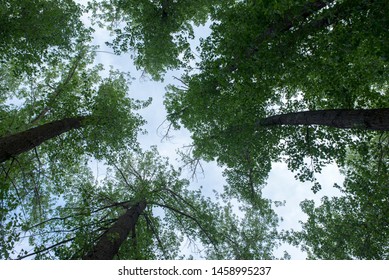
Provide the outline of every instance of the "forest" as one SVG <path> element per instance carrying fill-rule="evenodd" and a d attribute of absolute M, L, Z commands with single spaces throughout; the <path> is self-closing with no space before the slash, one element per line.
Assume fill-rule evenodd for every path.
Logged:
<path fill-rule="evenodd" d="M 171 259 L 244 260 L 286 260 L 299 258 L 281 248 L 288 246 L 295 248 L 307 259 L 334 260 L 389 260 L 389 2 L 385 0 L 62 0 L 0 0 L 0 259 L 73 260 L 167 260 Z M 299 226 L 292 228 L 280 227 L 284 220 L 278 210 L 288 204 L 289 194 L 299 191 L 296 186 L 303 186 L 307 194 L 299 203 Z M 290 184 L 279 186 L 283 195 L 280 200 L 270 199 L 272 172 L 281 165 L 295 177 Z M 330 167 L 339 171 L 343 180 L 324 187 L 334 174 L 324 172 Z M 200 187 L 196 177 L 216 178 L 216 168 L 224 180 L 205 181 Z M 162 142 L 168 145 L 177 141 L 180 147 L 168 156 Z M 149 117 L 159 124 L 157 138 L 155 129 L 148 129 Z M 158 83 L 164 93 L 155 93 L 152 87 Z M 137 91 L 136 83 L 143 85 L 148 91 Z M 326 195 L 326 188 L 337 195 Z M 188 135 L 177 140 L 176 134 Z"/>

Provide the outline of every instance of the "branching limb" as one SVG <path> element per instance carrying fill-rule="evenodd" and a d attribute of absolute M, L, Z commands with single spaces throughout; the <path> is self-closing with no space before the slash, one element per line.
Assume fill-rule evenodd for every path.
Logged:
<path fill-rule="evenodd" d="M 144 214 L 143 217 L 144 215 L 147 224 L 150 228 L 154 236 L 157 240 L 158 245 L 160 248 L 166 260 L 167 258 L 168 260 L 168 256 L 167 251 L 163 244 L 162 240 L 161 240 L 156 228 L 155 227 L 152 221 L 149 216 L 150 215 Z"/>
<path fill-rule="evenodd" d="M 134 186 L 129 183 L 126 177 L 121 169 L 114 163 L 113 164 L 116 169 L 117 169 L 124 181 L 127 186 L 133 191 L 135 191 L 135 190 Z"/>
<path fill-rule="evenodd" d="M 30 122 L 31 126 L 36 124 L 45 117 L 48 112 L 52 109 L 51 106 L 56 100 L 63 90 L 63 87 L 67 85 L 72 79 L 75 74 L 77 69 L 80 64 L 80 62 L 84 55 L 84 50 L 77 55 L 77 56 L 72 66 L 69 70 L 64 81 L 57 86 L 49 99 L 46 107 L 44 107 L 42 111 Z"/>
<path fill-rule="evenodd" d="M 75 236 L 74 238 L 67 239 L 55 244 L 48 247 L 46 247 L 40 250 L 34 252 L 17 258 L 17 260 L 25 259 L 26 258 L 35 255 L 51 250 L 53 248 L 57 247 L 61 245 L 72 241 L 75 240 Z"/>
<path fill-rule="evenodd" d="M 217 246 L 215 242 L 211 236 L 209 234 L 207 230 L 206 230 L 198 219 L 190 215 L 171 206 L 165 204 L 157 203 L 153 203 L 157 206 L 168 209 L 174 213 L 178 214 L 187 218 L 190 220 L 194 221 L 203 233 L 207 236 L 208 240 L 212 243 L 215 248 L 217 248 Z"/>
<path fill-rule="evenodd" d="M 46 223 L 52 222 L 53 221 L 64 220 L 75 217 L 84 215 L 85 214 L 81 212 L 71 215 L 70 215 L 63 217 L 54 217 L 41 222 L 30 227 L 28 230 L 30 230 L 36 227 L 38 227 Z M 132 201 L 130 200 L 121 202 L 115 203 L 113 203 L 113 204 L 101 207 L 90 212 L 91 214 L 96 213 L 103 210 L 114 207 L 120 206 L 124 206 Z"/>

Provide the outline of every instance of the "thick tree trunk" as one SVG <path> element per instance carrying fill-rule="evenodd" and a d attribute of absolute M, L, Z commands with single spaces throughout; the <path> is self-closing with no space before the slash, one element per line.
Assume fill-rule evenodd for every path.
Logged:
<path fill-rule="evenodd" d="M 353 110 L 345 109 L 335 109 L 312 111 L 307 111 L 292 113 L 277 115 L 262 119 L 257 122 L 257 126 L 291 125 L 320 125 L 346 129 L 350 129 L 354 128 L 363 129 L 385 131 L 389 131 L 389 108 L 384 108 L 380 109 Z"/>
<path fill-rule="evenodd" d="M 91 252 L 86 255 L 83 259 L 86 260 L 112 260 L 118 252 L 121 245 L 127 238 L 132 231 L 135 230 L 135 226 L 140 215 L 144 211 L 146 207 L 146 201 L 141 201 L 130 208 L 121 216 L 119 218 L 101 237 Z"/>
<path fill-rule="evenodd" d="M 0 162 L 3 162 L 22 153 L 30 150 L 40 145 L 45 141 L 55 137 L 61 134 L 71 130 L 80 128 L 82 125 L 82 121 L 88 117 L 80 116 L 79 117 L 67 118 L 60 120 L 55 121 L 42 125 L 17 133 L 11 135 L 5 136 L 0 138 Z"/>

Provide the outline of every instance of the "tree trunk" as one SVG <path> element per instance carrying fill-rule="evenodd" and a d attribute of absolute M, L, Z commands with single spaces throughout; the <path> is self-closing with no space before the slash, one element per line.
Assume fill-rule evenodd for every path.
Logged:
<path fill-rule="evenodd" d="M 55 121 L 42 125 L 20 132 L 11 135 L 5 136 L 0 138 L 0 162 L 3 162 L 22 153 L 30 150 L 38 146 L 47 140 L 48 140 L 68 131 L 82 127 L 82 121 L 88 117 L 82 116 L 78 116 L 80 117 L 66 118 L 59 120 Z"/>
<path fill-rule="evenodd" d="M 383 108 L 381 109 L 367 109 L 365 110 L 361 109 L 357 110 L 341 109 L 335 109 L 312 111 L 307 111 L 292 113 L 277 115 L 273 116 L 257 121 L 256 126 L 292 125 L 321 125 L 345 129 L 350 129 L 354 128 L 361 129 L 385 131 L 389 131 L 389 108 Z"/>
<path fill-rule="evenodd" d="M 143 200 L 127 210 L 101 237 L 91 252 L 86 255 L 83 259 L 86 260 L 112 260 L 118 252 L 121 245 L 127 238 L 132 231 L 135 230 L 135 226 L 140 215 L 144 211 L 146 207 L 146 201 Z"/>

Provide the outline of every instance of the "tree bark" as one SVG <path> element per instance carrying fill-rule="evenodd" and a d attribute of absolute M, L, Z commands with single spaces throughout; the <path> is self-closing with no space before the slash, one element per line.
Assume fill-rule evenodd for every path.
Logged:
<path fill-rule="evenodd" d="M 35 127 L 27 130 L 10 135 L 6 136 L 0 138 L 0 162 L 3 162 L 22 153 L 30 150 L 38 146 L 47 140 L 51 139 L 64 133 L 71 130 L 81 128 L 83 124 L 82 121 L 88 117 L 82 116 L 77 116 L 79 117 L 66 118 Z"/>
<path fill-rule="evenodd" d="M 131 232 L 135 230 L 135 227 L 139 217 L 146 207 L 146 201 L 143 200 L 127 210 L 101 237 L 96 244 L 91 252 L 90 252 L 82 259 L 87 260 L 112 260 L 118 252 L 121 245 L 127 238 Z"/>
<path fill-rule="evenodd" d="M 383 108 L 381 109 L 358 109 L 354 110 L 346 109 L 335 109 L 312 111 L 307 111 L 277 115 L 273 116 L 257 121 L 256 126 L 294 125 L 320 125 L 346 129 L 352 129 L 352 128 L 383 131 L 389 131 L 389 108 Z"/>

